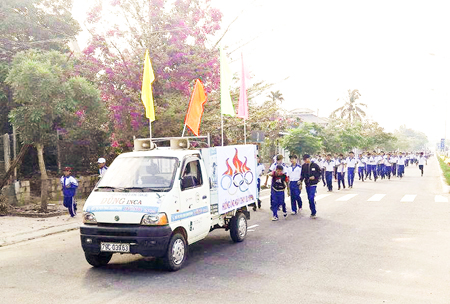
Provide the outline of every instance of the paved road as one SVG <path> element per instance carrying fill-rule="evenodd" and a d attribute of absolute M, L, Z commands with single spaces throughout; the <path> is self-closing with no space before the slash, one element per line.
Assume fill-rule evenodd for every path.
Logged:
<path fill-rule="evenodd" d="M 225 231 L 215 231 L 206 239 L 190 246 L 190 254 L 186 267 L 175 273 L 165 272 L 159 262 L 137 256 L 115 255 L 108 266 L 102 269 L 91 268 L 85 261 L 79 240 L 79 231 L 73 231 L 11 246 L 0 248 L 0 292 L 3 303 L 232 303 L 405 303 L 450 303 L 450 219 L 449 194 L 442 194 L 437 161 L 433 158 L 425 168 L 425 176 L 421 177 L 416 166 L 406 168 L 406 175 L 402 180 L 355 182 L 354 188 L 329 193 L 320 185 L 318 193 L 318 219 L 309 219 L 309 210 L 304 208 L 303 214 L 271 223 L 267 197 L 263 202 L 263 209 L 252 214 L 248 238 L 243 243 L 233 244 Z"/>

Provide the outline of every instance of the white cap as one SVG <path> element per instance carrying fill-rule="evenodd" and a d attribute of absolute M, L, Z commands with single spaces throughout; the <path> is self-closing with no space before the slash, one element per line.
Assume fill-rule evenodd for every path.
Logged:
<path fill-rule="evenodd" d="M 106 160 L 103 158 L 99 158 L 98 161 L 98 163 L 106 163 Z"/>

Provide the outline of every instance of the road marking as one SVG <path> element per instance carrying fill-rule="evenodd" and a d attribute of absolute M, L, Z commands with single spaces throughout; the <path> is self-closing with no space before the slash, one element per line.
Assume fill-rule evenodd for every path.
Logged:
<path fill-rule="evenodd" d="M 255 228 L 259 226 L 258 224 L 250 226 L 246 229 L 250 229 Z"/>
<path fill-rule="evenodd" d="M 359 194 L 349 194 L 345 195 L 337 199 L 336 201 L 347 201 L 354 197 L 358 195 Z"/>
<path fill-rule="evenodd" d="M 315 201 L 321 200 L 322 199 L 332 194 L 321 194 L 316 196 L 315 197 Z"/>
<path fill-rule="evenodd" d="M 256 230 L 246 230 L 249 232 L 250 231 L 254 232 Z"/>
<path fill-rule="evenodd" d="M 401 200 L 401 202 L 412 202 L 416 199 L 414 198 L 418 195 L 405 195 Z"/>
<path fill-rule="evenodd" d="M 448 198 L 440 195 L 436 195 L 435 198 L 435 202 L 443 202 L 447 203 L 448 202 Z"/>
<path fill-rule="evenodd" d="M 377 194 L 373 195 L 370 199 L 369 197 L 368 201 L 381 201 L 381 199 L 386 195 L 384 194 Z"/>

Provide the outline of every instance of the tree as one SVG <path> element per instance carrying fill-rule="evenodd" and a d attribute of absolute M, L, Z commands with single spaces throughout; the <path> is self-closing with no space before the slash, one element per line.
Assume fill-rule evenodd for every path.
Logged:
<path fill-rule="evenodd" d="M 44 160 L 44 146 L 55 140 L 56 128 L 67 126 L 71 124 L 81 125 L 93 115 L 100 115 L 102 111 L 98 91 L 86 79 L 73 75 L 73 62 L 65 55 L 56 51 L 44 52 L 30 50 L 25 52 L 18 53 L 13 60 L 11 69 L 6 80 L 13 90 L 14 101 L 18 106 L 9 113 L 10 121 L 18 130 L 24 143 L 33 144 L 37 150 L 38 154 L 39 169 L 41 174 L 41 210 L 47 210 L 47 181 L 48 177 Z"/>
<path fill-rule="evenodd" d="M 428 137 L 424 133 L 408 128 L 404 125 L 401 125 L 397 131 L 396 129 L 394 133 L 398 140 L 397 144 L 399 149 L 403 151 L 419 151 L 423 150 L 428 143 Z"/>
<path fill-rule="evenodd" d="M 145 117 L 140 95 L 145 48 L 149 50 L 156 79 L 152 86 L 156 110 L 156 120 L 152 125 L 157 136 L 181 134 L 182 122 L 168 124 L 167 121 L 173 121 L 188 104 L 190 87 L 195 79 L 200 78 L 203 82 L 208 95 L 219 89 L 219 51 L 211 46 L 209 39 L 220 29 L 221 12 L 212 7 L 209 0 L 125 0 L 104 2 L 97 1 L 88 16 L 87 25 L 92 37 L 84 53 L 83 64 L 78 67 L 81 73 L 92 75 L 90 79 L 98 84 L 102 97 L 110 112 L 113 130 L 111 140 L 115 146 L 127 147 L 132 144 L 132 135 L 148 134 L 148 121 Z M 116 19 L 126 21 L 115 23 L 113 16 L 121 16 Z"/>
<path fill-rule="evenodd" d="M 268 98 L 272 101 L 274 102 L 278 100 L 281 104 L 284 100 L 284 97 L 283 97 L 281 92 L 278 90 L 275 92 L 271 91 L 269 95 L 265 96 Z"/>
<path fill-rule="evenodd" d="M 357 101 L 361 95 L 357 89 L 353 90 L 348 89 L 348 96 L 343 99 L 344 105 L 338 108 L 331 113 L 330 118 L 336 118 L 345 119 L 352 123 L 356 121 L 362 121 L 366 114 L 362 109 L 362 107 L 367 107 L 367 105 L 363 103 Z M 338 99 L 337 102 L 342 102 L 342 100 Z"/>
<path fill-rule="evenodd" d="M 300 156 L 306 153 L 310 154 L 314 154 L 322 150 L 323 147 L 321 138 L 317 136 L 317 130 L 318 126 L 314 124 L 304 123 L 299 128 L 291 129 L 284 137 L 282 141 L 282 146 L 291 152 L 296 154 Z"/>

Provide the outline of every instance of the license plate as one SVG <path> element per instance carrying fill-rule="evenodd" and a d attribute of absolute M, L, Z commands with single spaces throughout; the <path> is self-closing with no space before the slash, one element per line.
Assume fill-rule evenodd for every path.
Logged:
<path fill-rule="evenodd" d="M 102 242 L 101 244 L 101 248 L 100 250 L 104 252 L 130 252 L 130 244 L 124 243 L 106 243 Z"/>

